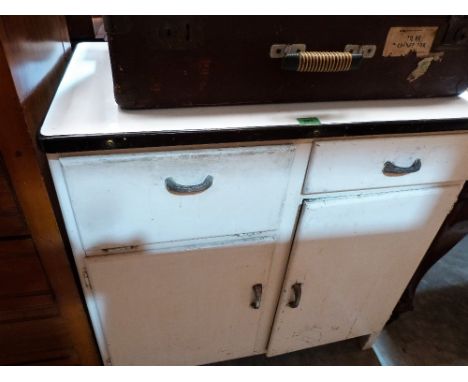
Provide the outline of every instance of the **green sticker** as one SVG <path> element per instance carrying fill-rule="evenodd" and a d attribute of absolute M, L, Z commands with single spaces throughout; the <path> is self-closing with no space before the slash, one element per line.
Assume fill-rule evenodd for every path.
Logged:
<path fill-rule="evenodd" d="M 308 118 L 297 118 L 299 125 L 308 126 L 314 126 L 321 125 L 321 124 L 320 120 L 316 117 L 310 117 Z"/>

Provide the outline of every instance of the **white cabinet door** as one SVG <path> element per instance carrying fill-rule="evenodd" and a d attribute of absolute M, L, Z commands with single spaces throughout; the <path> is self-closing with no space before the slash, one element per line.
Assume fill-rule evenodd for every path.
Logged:
<path fill-rule="evenodd" d="M 368 334 L 381 330 L 437 231 L 456 199 L 460 186 L 451 186 L 348 197 L 311 200 L 304 203 L 273 328 L 267 355 L 274 355 Z M 300 295 L 297 307 L 290 307 Z"/>
<path fill-rule="evenodd" d="M 176 365 L 209 363 L 253 354 L 257 334 L 269 332 L 259 327 L 261 314 L 272 311 L 273 306 L 265 306 L 264 299 L 276 304 L 276 300 L 266 295 L 271 292 L 267 284 L 274 246 L 271 240 L 232 245 L 225 248 L 215 248 L 163 254 L 127 254 L 90 257 L 86 259 L 86 265 L 112 365 Z M 262 284 L 262 293 L 258 310 L 250 305 L 255 302 L 255 293 L 252 287 L 257 284 Z"/>

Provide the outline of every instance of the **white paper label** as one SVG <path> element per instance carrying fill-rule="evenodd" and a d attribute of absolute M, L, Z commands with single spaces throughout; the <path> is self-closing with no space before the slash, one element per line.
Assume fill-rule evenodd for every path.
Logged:
<path fill-rule="evenodd" d="M 430 53 L 432 46 L 438 27 L 391 27 L 388 33 L 383 53 L 383 57 L 395 57 L 404 56 L 412 52 L 416 52 L 416 55 L 420 57 L 426 56 Z"/>

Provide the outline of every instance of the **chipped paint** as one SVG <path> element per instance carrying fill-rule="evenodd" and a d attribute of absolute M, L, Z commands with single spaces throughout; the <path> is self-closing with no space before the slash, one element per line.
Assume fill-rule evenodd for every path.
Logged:
<path fill-rule="evenodd" d="M 412 82 L 423 76 L 428 70 L 432 63 L 432 62 L 441 60 L 441 55 L 434 55 L 432 56 L 423 58 L 423 59 L 419 61 L 416 68 L 411 72 L 407 78 L 407 81 Z"/>

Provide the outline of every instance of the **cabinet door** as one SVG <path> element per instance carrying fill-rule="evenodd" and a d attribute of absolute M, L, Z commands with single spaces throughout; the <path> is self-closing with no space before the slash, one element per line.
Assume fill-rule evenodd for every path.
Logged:
<path fill-rule="evenodd" d="M 112 365 L 170 365 L 201 364 L 252 355 L 262 313 L 271 311 L 272 307 L 267 308 L 262 303 L 269 291 L 267 280 L 274 247 L 271 241 L 259 242 L 250 245 L 239 244 L 224 248 L 203 249 L 186 252 L 155 254 L 133 254 L 87 257 L 86 265 Z M 262 284 L 262 297 L 258 310 L 250 305 L 256 300 L 253 286 L 257 284 Z"/>
<path fill-rule="evenodd" d="M 304 203 L 273 328 L 267 355 L 274 355 L 320 345 L 380 331 L 390 316 L 394 307 L 441 224 L 454 203 L 460 186 L 454 186 L 348 197 L 311 200 Z M 300 295 L 297 308 L 290 304 Z"/>

